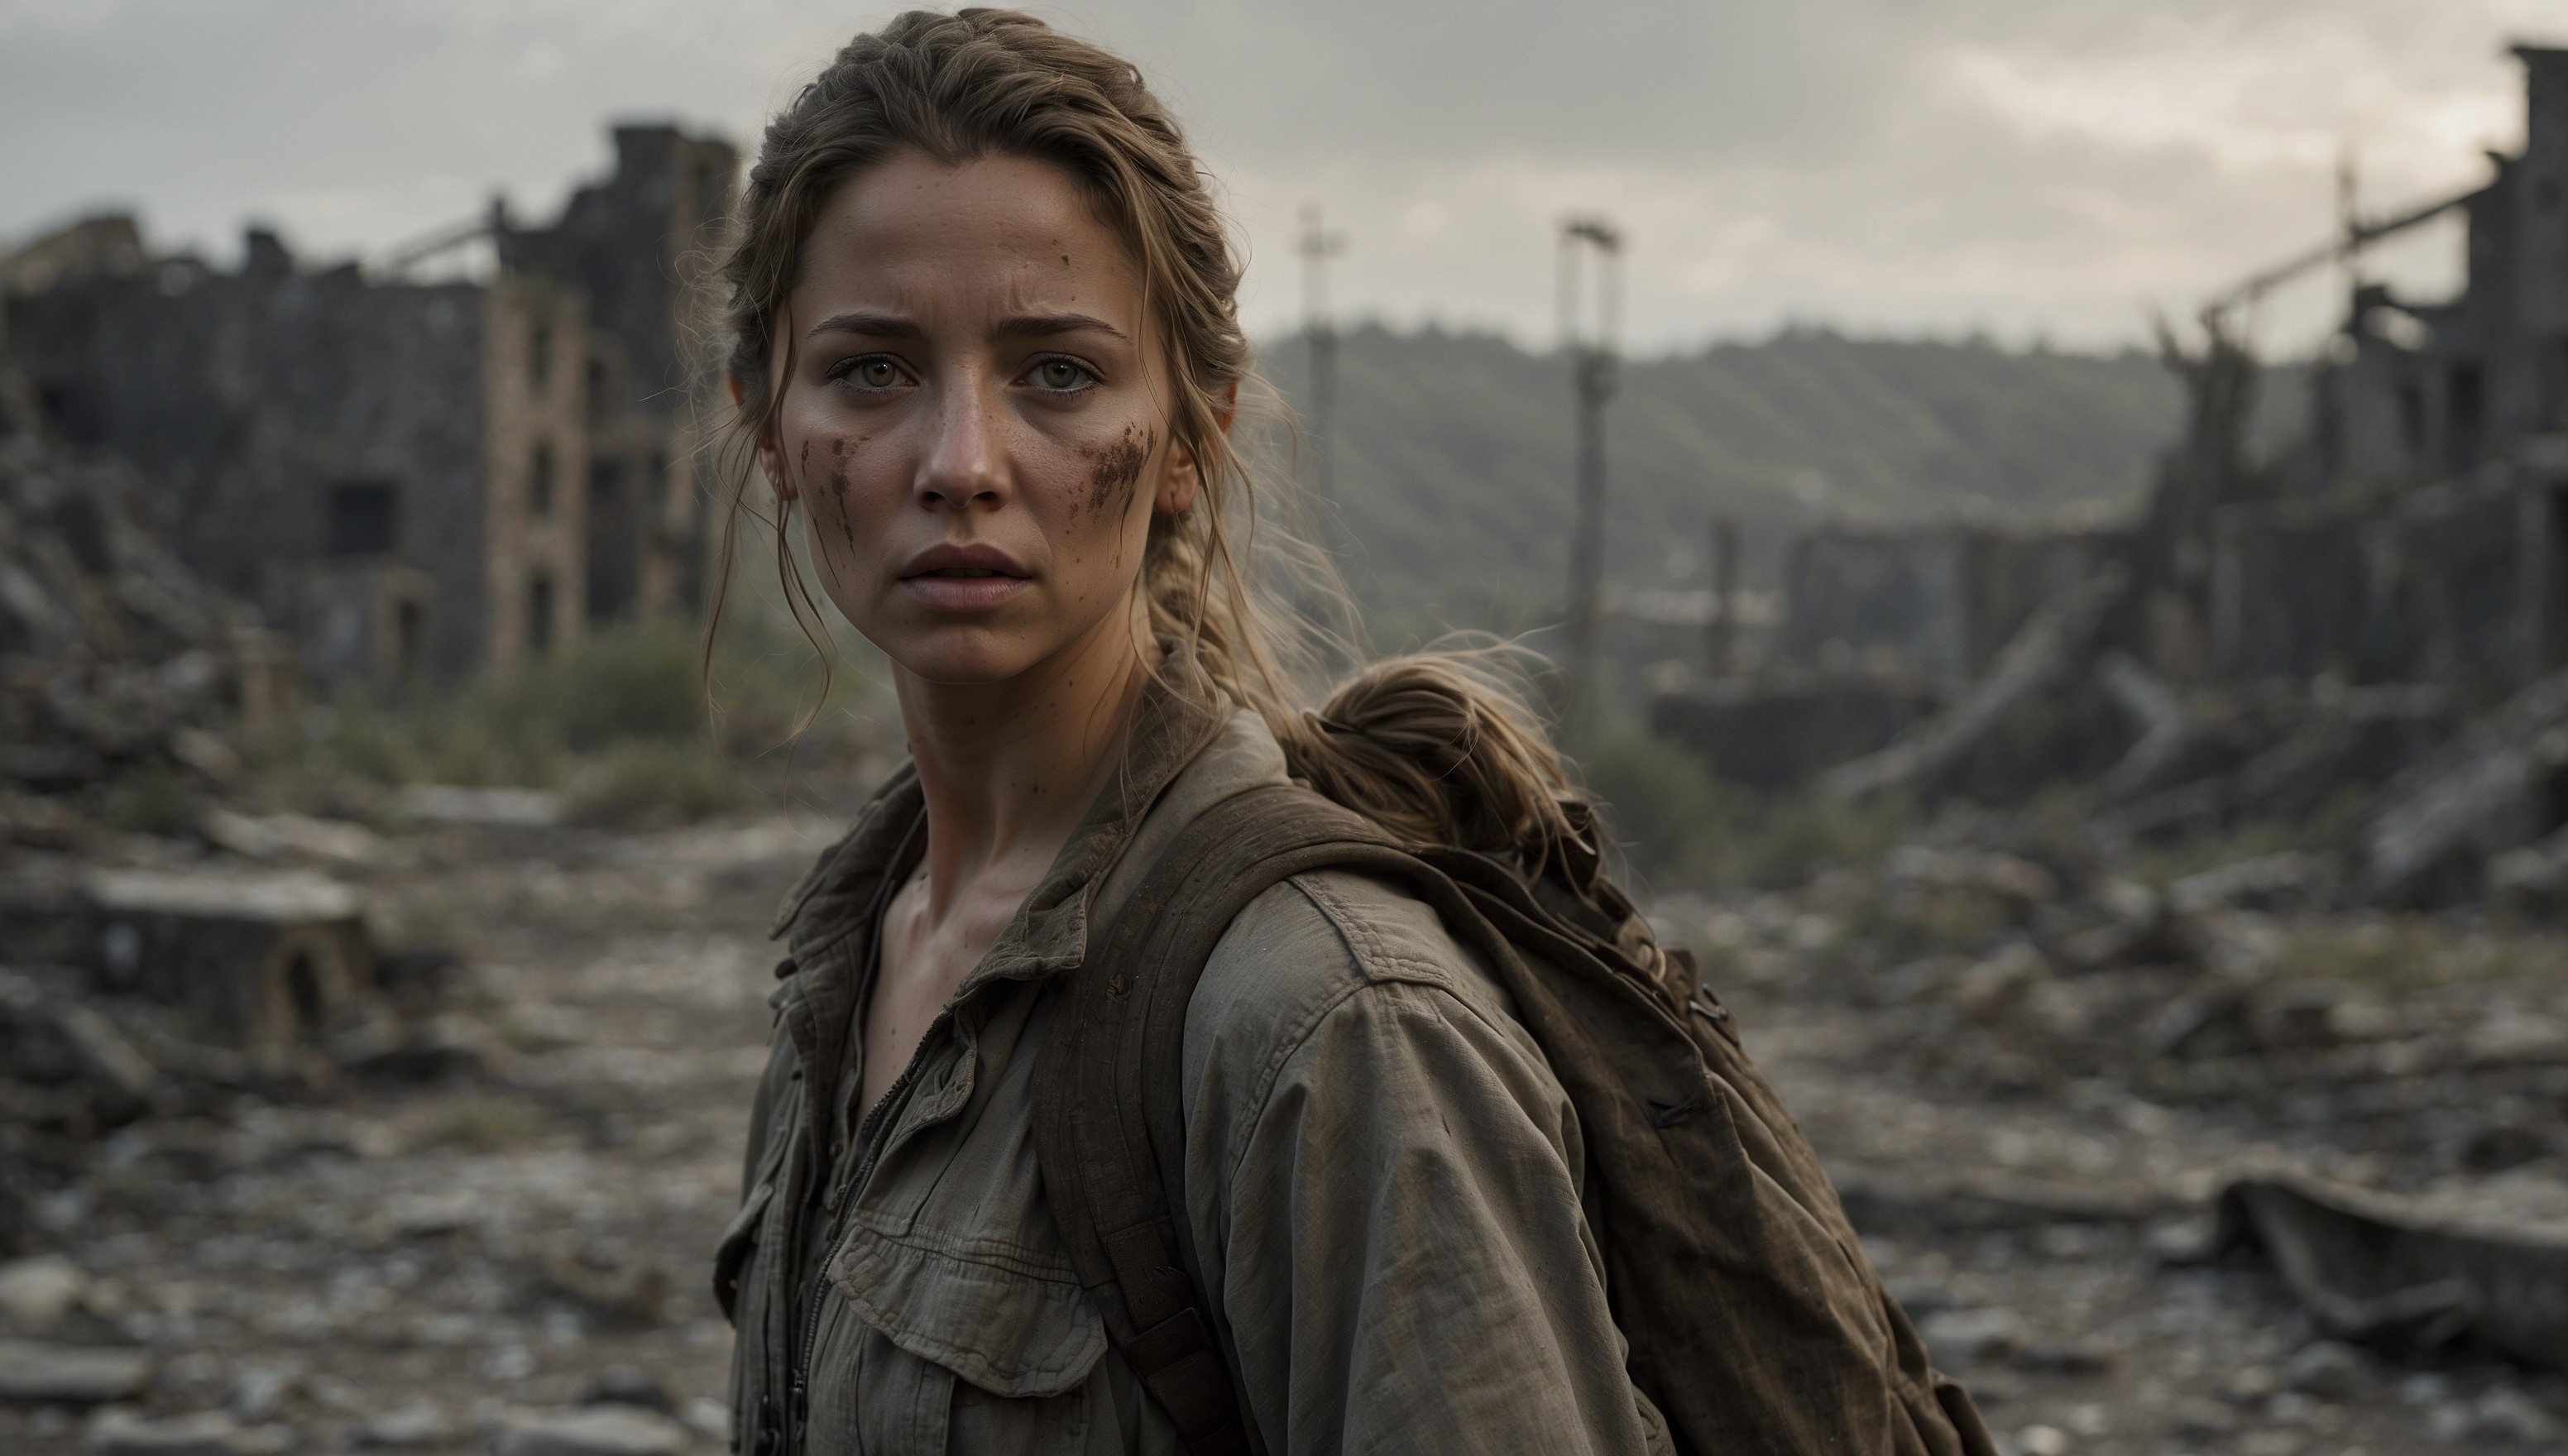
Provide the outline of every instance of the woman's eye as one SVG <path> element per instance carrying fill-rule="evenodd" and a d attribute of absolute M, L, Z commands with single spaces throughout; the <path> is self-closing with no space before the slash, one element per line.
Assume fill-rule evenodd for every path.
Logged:
<path fill-rule="evenodd" d="M 1039 362 L 1031 373 L 1034 383 L 1044 389 L 1056 391 L 1076 391 L 1093 382 L 1094 376 L 1083 366 L 1068 360 L 1054 359 Z"/>
<path fill-rule="evenodd" d="M 833 367 L 830 372 L 832 378 L 846 382 L 859 390 L 887 390 L 902 384 L 903 374 L 898 364 L 887 357 L 872 357 L 845 361 Z"/>

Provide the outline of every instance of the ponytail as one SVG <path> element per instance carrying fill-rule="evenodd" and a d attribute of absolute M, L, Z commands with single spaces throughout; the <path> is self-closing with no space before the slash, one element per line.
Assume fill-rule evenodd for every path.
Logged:
<path fill-rule="evenodd" d="M 1356 671 L 1336 688 L 1321 711 L 1297 714 L 1274 727 L 1292 772 L 1318 791 L 1415 845 L 1447 845 L 1512 858 L 1532 872 L 1551 862 L 1581 864 L 1592 861 L 1591 817 L 1567 782 L 1559 756 L 1516 694 L 1495 680 L 1474 654 L 1427 653 L 1382 660 Z"/>

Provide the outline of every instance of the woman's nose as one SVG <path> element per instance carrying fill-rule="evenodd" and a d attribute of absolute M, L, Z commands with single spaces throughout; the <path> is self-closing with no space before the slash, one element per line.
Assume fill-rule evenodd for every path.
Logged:
<path fill-rule="evenodd" d="M 1005 494 L 1003 414 L 980 381 L 967 381 L 940 393 L 935 438 L 922 469 L 918 487 L 921 503 L 935 509 L 996 505 Z"/>

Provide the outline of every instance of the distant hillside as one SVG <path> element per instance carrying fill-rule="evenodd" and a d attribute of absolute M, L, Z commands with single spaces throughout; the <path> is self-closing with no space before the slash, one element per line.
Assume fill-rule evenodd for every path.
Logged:
<path fill-rule="evenodd" d="M 1726 510 L 1743 522 L 1752 581 L 1772 585 L 1789 536 L 1827 518 L 1922 519 L 1975 510 L 2001 519 L 2042 520 L 2081 503 L 2111 512 L 2133 506 L 2180 424 L 2180 392 L 2156 360 L 2136 353 L 2108 356 L 2011 352 L 1988 344 L 1872 341 L 1798 330 L 1759 344 L 1718 346 L 1694 355 L 1627 364 L 1609 416 L 1609 579 L 1635 586 L 1701 586 L 1709 521 Z M 1444 626 L 1519 628 L 1558 608 L 1568 561 L 1573 416 L 1566 366 L 1487 334 L 1396 333 L 1378 327 L 1353 331 L 1341 341 L 1336 463 L 1343 529 L 1355 544 L 1343 564 L 1383 646 Z M 1306 380 L 1306 346 L 1291 337 L 1270 345 L 1265 366 L 1288 396 Z"/>

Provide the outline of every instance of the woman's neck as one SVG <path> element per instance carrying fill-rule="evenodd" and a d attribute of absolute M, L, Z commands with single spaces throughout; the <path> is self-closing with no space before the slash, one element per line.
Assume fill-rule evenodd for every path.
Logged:
<path fill-rule="evenodd" d="M 933 922 L 994 868 L 1014 879 L 1048 866 L 1114 771 L 1149 667 L 1144 655 L 1147 633 L 1112 617 L 1093 632 L 1015 678 L 995 684 L 936 684 L 902 672 L 895 677 L 903 722 L 924 796 L 927 819 L 928 918 Z"/>

